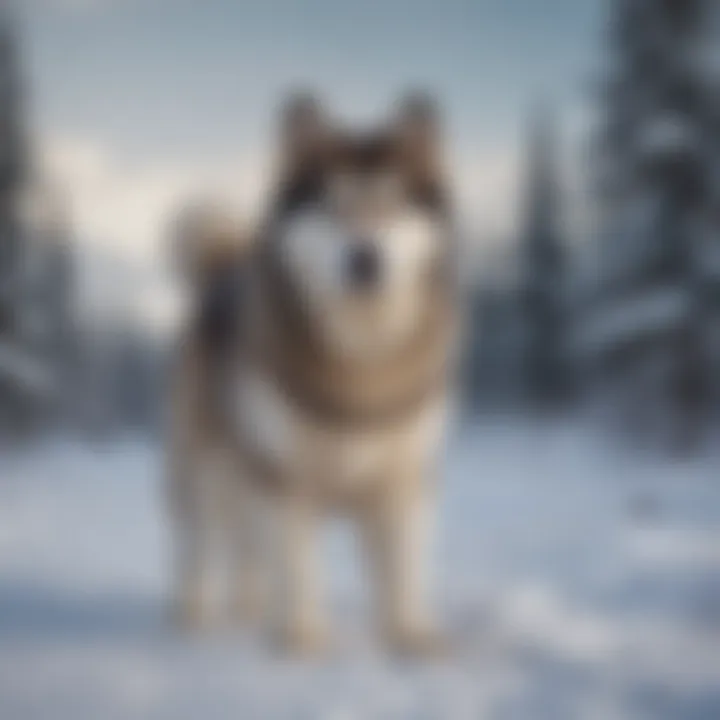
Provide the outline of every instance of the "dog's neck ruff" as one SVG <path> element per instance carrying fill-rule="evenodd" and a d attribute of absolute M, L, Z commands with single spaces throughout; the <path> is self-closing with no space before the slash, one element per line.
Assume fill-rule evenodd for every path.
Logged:
<path fill-rule="evenodd" d="M 413 417 L 442 393 L 447 381 L 448 348 L 452 330 L 452 314 L 449 310 L 449 288 L 435 288 L 417 329 L 407 342 L 397 349 L 373 360 L 355 361 L 341 358 L 329 351 L 318 337 L 310 319 L 303 299 L 287 276 L 273 242 L 269 239 L 258 261 L 261 301 L 265 315 L 260 341 L 257 345 L 255 361 L 269 374 L 287 400 L 315 423 L 332 429 L 351 430 L 376 430 L 399 425 Z"/>

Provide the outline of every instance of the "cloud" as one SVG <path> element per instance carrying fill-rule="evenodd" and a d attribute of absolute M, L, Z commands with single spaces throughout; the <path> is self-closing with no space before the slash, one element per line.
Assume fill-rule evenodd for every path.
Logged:
<path fill-rule="evenodd" d="M 250 214 L 255 212 L 262 196 L 267 174 L 260 160 L 233 150 L 214 156 L 132 160 L 102 141 L 82 138 L 50 138 L 43 144 L 41 152 L 44 169 L 50 176 L 64 187 L 70 199 L 72 217 L 82 242 L 107 245 L 117 252 L 140 262 L 150 262 L 158 257 L 168 220 L 183 200 L 200 196 L 213 198 Z"/>
<path fill-rule="evenodd" d="M 51 137 L 40 144 L 42 172 L 60 186 L 68 199 L 74 234 L 78 245 L 80 296 L 85 299 L 90 298 L 97 312 L 116 311 L 123 306 L 152 315 L 171 314 L 172 301 L 167 294 L 167 226 L 183 202 L 197 198 L 213 199 L 251 218 L 258 211 L 268 171 L 260 161 L 235 150 L 213 156 L 194 157 L 129 159 L 122 151 L 100 140 L 81 137 Z"/>
<path fill-rule="evenodd" d="M 465 226 L 471 228 L 477 242 L 503 240 L 513 235 L 517 230 L 517 212 L 520 189 L 521 162 L 514 149 L 503 146 L 491 146 L 478 149 L 469 158 L 457 161 L 454 168 L 455 190 L 459 211 Z"/>

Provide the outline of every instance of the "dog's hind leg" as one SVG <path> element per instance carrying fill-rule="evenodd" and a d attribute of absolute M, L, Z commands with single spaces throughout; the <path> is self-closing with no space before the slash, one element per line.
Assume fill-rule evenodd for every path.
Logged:
<path fill-rule="evenodd" d="M 173 565 L 174 599 L 177 618 L 182 625 L 191 629 L 203 628 L 210 623 L 213 613 L 213 582 L 219 554 L 223 499 L 215 473 L 217 469 L 211 455 L 201 449 L 196 452 L 188 451 L 181 453 L 173 464 L 172 493 Z"/>
<path fill-rule="evenodd" d="M 267 593 L 267 559 L 266 554 L 268 541 L 267 512 L 264 499 L 257 493 L 241 470 L 240 476 L 234 478 L 233 499 L 231 510 L 229 546 L 229 595 L 230 611 L 233 617 L 243 623 L 256 624 L 262 619 Z"/>

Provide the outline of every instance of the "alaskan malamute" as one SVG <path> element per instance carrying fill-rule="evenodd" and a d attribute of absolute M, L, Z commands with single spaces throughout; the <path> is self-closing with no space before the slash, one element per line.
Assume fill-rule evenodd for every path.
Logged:
<path fill-rule="evenodd" d="M 437 111 L 428 97 L 416 95 L 401 104 L 392 119 L 370 133 L 351 132 L 331 120 L 312 97 L 302 95 L 288 101 L 281 118 L 280 167 L 266 217 L 250 243 L 210 217 L 186 224 L 184 231 L 196 293 L 196 311 L 182 342 L 173 380 L 169 466 L 177 546 L 178 600 L 183 616 L 193 623 L 208 618 L 208 570 L 219 559 L 225 562 L 229 606 L 249 614 L 270 608 L 284 646 L 297 651 L 315 650 L 325 638 L 317 539 L 322 520 L 340 512 L 356 523 L 369 563 L 381 631 L 392 647 L 409 652 L 433 650 L 438 640 L 430 599 L 429 552 L 435 506 L 437 461 L 443 434 L 456 321 L 452 219 L 443 172 Z"/>

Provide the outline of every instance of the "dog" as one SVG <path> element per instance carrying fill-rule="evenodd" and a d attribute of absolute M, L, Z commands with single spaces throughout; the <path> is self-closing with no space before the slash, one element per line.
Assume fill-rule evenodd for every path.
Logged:
<path fill-rule="evenodd" d="M 168 466 L 175 540 L 178 607 L 186 621 L 203 624 L 211 614 L 208 577 L 212 562 L 224 561 L 228 608 L 257 621 L 266 610 L 281 643 L 291 652 L 307 653 L 321 649 L 326 641 L 317 534 L 325 518 L 339 514 L 355 523 L 367 555 L 381 633 L 391 648 L 410 653 L 432 652 L 441 641 L 432 606 L 430 572 L 439 458 L 451 396 L 457 316 L 454 270 L 454 222 L 443 161 L 440 121 L 435 103 L 423 93 L 406 98 L 389 119 L 370 131 L 352 131 L 332 119 L 314 96 L 298 94 L 285 103 L 279 122 L 279 165 L 266 212 L 254 230 L 241 230 L 209 214 L 183 223 L 184 256 L 194 293 L 194 309 L 178 349 L 172 379 Z"/>

